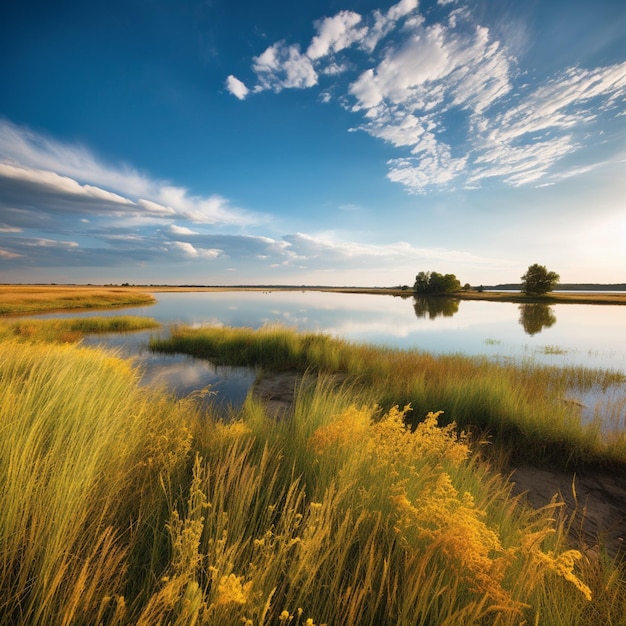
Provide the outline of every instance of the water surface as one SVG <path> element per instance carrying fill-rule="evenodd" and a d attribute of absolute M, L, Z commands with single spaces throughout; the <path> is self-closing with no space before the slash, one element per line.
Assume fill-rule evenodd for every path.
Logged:
<path fill-rule="evenodd" d="M 626 307 L 618 305 L 558 304 L 550 305 L 522 305 L 514 303 L 469 300 L 405 298 L 370 294 L 347 294 L 306 291 L 157 292 L 155 305 L 94 312 L 57 314 L 53 316 L 75 317 L 81 315 L 122 315 L 135 314 L 153 317 L 166 327 L 172 324 L 244 326 L 255 328 L 271 323 L 279 323 L 298 329 L 324 332 L 347 340 L 405 349 L 418 349 L 437 354 L 458 353 L 502 359 L 526 360 L 549 365 L 566 366 L 570 365 L 626 371 Z M 86 343 L 112 345 L 140 359 L 147 381 L 163 380 L 168 387 L 181 395 L 210 384 L 224 397 L 231 396 L 236 404 L 242 400 L 254 378 L 254 373 L 246 368 L 227 368 L 189 357 L 153 355 L 146 348 L 151 331 L 122 336 L 114 335 L 88 338 Z"/>

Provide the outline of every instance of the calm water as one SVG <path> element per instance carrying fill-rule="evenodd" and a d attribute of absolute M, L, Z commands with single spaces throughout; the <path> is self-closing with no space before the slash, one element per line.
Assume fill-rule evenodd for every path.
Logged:
<path fill-rule="evenodd" d="M 520 360 L 527 359 L 550 365 L 580 365 L 626 371 L 626 307 L 617 305 L 580 305 L 576 304 L 532 305 L 478 301 L 429 300 L 376 295 L 312 292 L 234 292 L 156 293 L 157 303 L 151 306 L 103 312 L 90 312 L 81 315 L 145 315 L 155 318 L 164 325 L 173 324 L 246 326 L 257 328 L 265 324 L 278 322 L 297 329 L 320 331 L 352 341 L 402 348 L 414 348 L 435 353 L 459 353 Z M 179 356 L 170 358 L 151 354 L 145 349 L 150 333 L 136 333 L 131 335 L 88 338 L 87 343 L 115 345 L 124 353 L 136 356 L 144 367 L 146 381 L 151 382 L 162 380 L 173 391 L 183 395 L 210 384 L 221 396 L 237 404 L 242 400 L 255 376 L 248 369 L 217 367 L 205 361 Z M 76 313 L 61 315 L 75 318 Z"/>

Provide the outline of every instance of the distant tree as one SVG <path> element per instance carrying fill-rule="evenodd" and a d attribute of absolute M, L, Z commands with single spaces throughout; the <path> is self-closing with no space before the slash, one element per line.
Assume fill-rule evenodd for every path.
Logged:
<path fill-rule="evenodd" d="M 522 283 L 522 292 L 529 295 L 542 295 L 553 290 L 560 280 L 560 276 L 556 273 L 552 271 L 548 271 L 544 265 L 534 264 L 528 267 L 528 271 L 521 277 Z"/>
<path fill-rule="evenodd" d="M 454 274 L 449 274 L 443 275 L 437 272 L 426 272 L 422 271 L 417 274 L 414 286 L 414 290 L 417 294 L 424 295 L 437 295 L 458 292 L 461 288 L 461 283 Z"/>
<path fill-rule="evenodd" d="M 420 294 L 424 294 L 429 292 L 430 279 L 431 273 L 429 272 L 420 271 L 417 275 L 414 285 L 414 291 Z"/>

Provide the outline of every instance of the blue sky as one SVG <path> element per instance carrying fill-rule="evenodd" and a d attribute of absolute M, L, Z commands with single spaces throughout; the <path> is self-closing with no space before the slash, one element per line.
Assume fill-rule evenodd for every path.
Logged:
<path fill-rule="evenodd" d="M 412 284 L 418 271 L 454 272 L 463 284 L 516 282 L 532 262 L 559 273 L 563 282 L 625 282 L 626 273 L 626 6 L 622 0 L 467 0 L 398 1 L 336 0 L 296 3 L 291 0 L 139 0 L 26 2 L 4 6 L 0 27 L 0 282 L 391 285 Z"/>

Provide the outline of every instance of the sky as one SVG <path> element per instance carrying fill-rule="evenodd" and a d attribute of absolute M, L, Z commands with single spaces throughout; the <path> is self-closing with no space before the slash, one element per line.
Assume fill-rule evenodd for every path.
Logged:
<path fill-rule="evenodd" d="M 412 285 L 419 271 L 451 273 L 470 285 L 516 282 L 536 262 L 559 274 L 562 282 L 626 283 L 626 4 L 621 0 L 399 0 L 317 0 L 312 2 L 231 0 L 29 0 L 5 4 L 0 22 L 0 283 L 252 284 L 391 286 Z"/>

